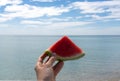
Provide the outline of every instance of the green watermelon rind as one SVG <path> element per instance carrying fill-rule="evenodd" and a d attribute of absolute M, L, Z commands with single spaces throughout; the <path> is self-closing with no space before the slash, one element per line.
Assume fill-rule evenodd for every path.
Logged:
<path fill-rule="evenodd" d="M 57 55 L 57 60 L 65 61 L 70 60 L 76 60 L 86 55 L 85 54 L 83 51 L 82 53 L 80 53 L 75 56 L 69 57 L 64 57 L 66 58 L 62 57 L 61 57 Z M 47 50 L 46 49 L 45 54 L 49 55 L 47 56 L 52 56 L 53 53 L 51 51 Z"/>

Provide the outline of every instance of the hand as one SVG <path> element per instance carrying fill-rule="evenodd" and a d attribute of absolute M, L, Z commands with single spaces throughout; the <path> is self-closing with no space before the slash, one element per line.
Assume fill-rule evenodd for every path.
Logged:
<path fill-rule="evenodd" d="M 53 65 L 56 60 L 56 56 L 53 56 L 49 57 L 44 63 L 44 60 L 47 56 L 47 54 L 42 54 L 44 55 L 40 56 L 35 67 L 36 74 L 37 78 L 38 81 L 55 81 L 57 75 L 60 71 L 62 68 L 64 64 L 63 61 L 58 61 L 58 63 L 55 63 L 57 64 L 53 66 Z"/>

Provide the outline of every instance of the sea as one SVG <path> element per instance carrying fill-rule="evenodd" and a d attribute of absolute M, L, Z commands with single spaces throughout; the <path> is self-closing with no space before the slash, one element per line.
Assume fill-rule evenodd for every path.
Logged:
<path fill-rule="evenodd" d="M 120 36 L 118 35 L 69 35 L 70 39 L 78 46 L 85 51 L 85 55 L 84 57 L 77 60 L 75 60 L 65 61 L 64 67 L 63 67 L 61 71 L 58 75 L 57 74 L 56 81 L 120 81 Z M 0 38 L 0 81 L 37 81 L 36 78 L 36 74 L 34 70 L 35 65 L 38 58 L 46 49 L 60 38 L 63 36 L 52 35 L 54 36 L 47 35 L 49 36 L 43 35 L 1 35 Z"/>

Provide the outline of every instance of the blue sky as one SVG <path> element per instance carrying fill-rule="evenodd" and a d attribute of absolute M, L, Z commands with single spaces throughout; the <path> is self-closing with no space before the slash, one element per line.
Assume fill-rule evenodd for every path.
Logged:
<path fill-rule="evenodd" d="M 120 35 L 120 0 L 0 0 L 0 35 Z"/>

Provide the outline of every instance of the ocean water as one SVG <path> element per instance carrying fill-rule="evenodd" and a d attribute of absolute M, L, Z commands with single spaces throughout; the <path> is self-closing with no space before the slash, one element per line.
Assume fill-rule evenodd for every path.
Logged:
<path fill-rule="evenodd" d="M 57 77 L 57 81 L 120 81 L 120 36 L 69 36 L 76 44 L 84 50 L 86 54 L 83 58 L 76 60 L 70 61 L 66 61 L 64 66 L 62 70 Z M 38 58 L 44 51 L 46 49 L 52 44 L 60 38 L 62 36 L 0 36 L 0 81 L 6 80 L 5 81 L 9 80 L 14 81 L 12 80 L 19 81 L 28 81 L 28 80 L 32 81 L 36 81 L 36 75 L 34 69 L 34 67 Z"/>

